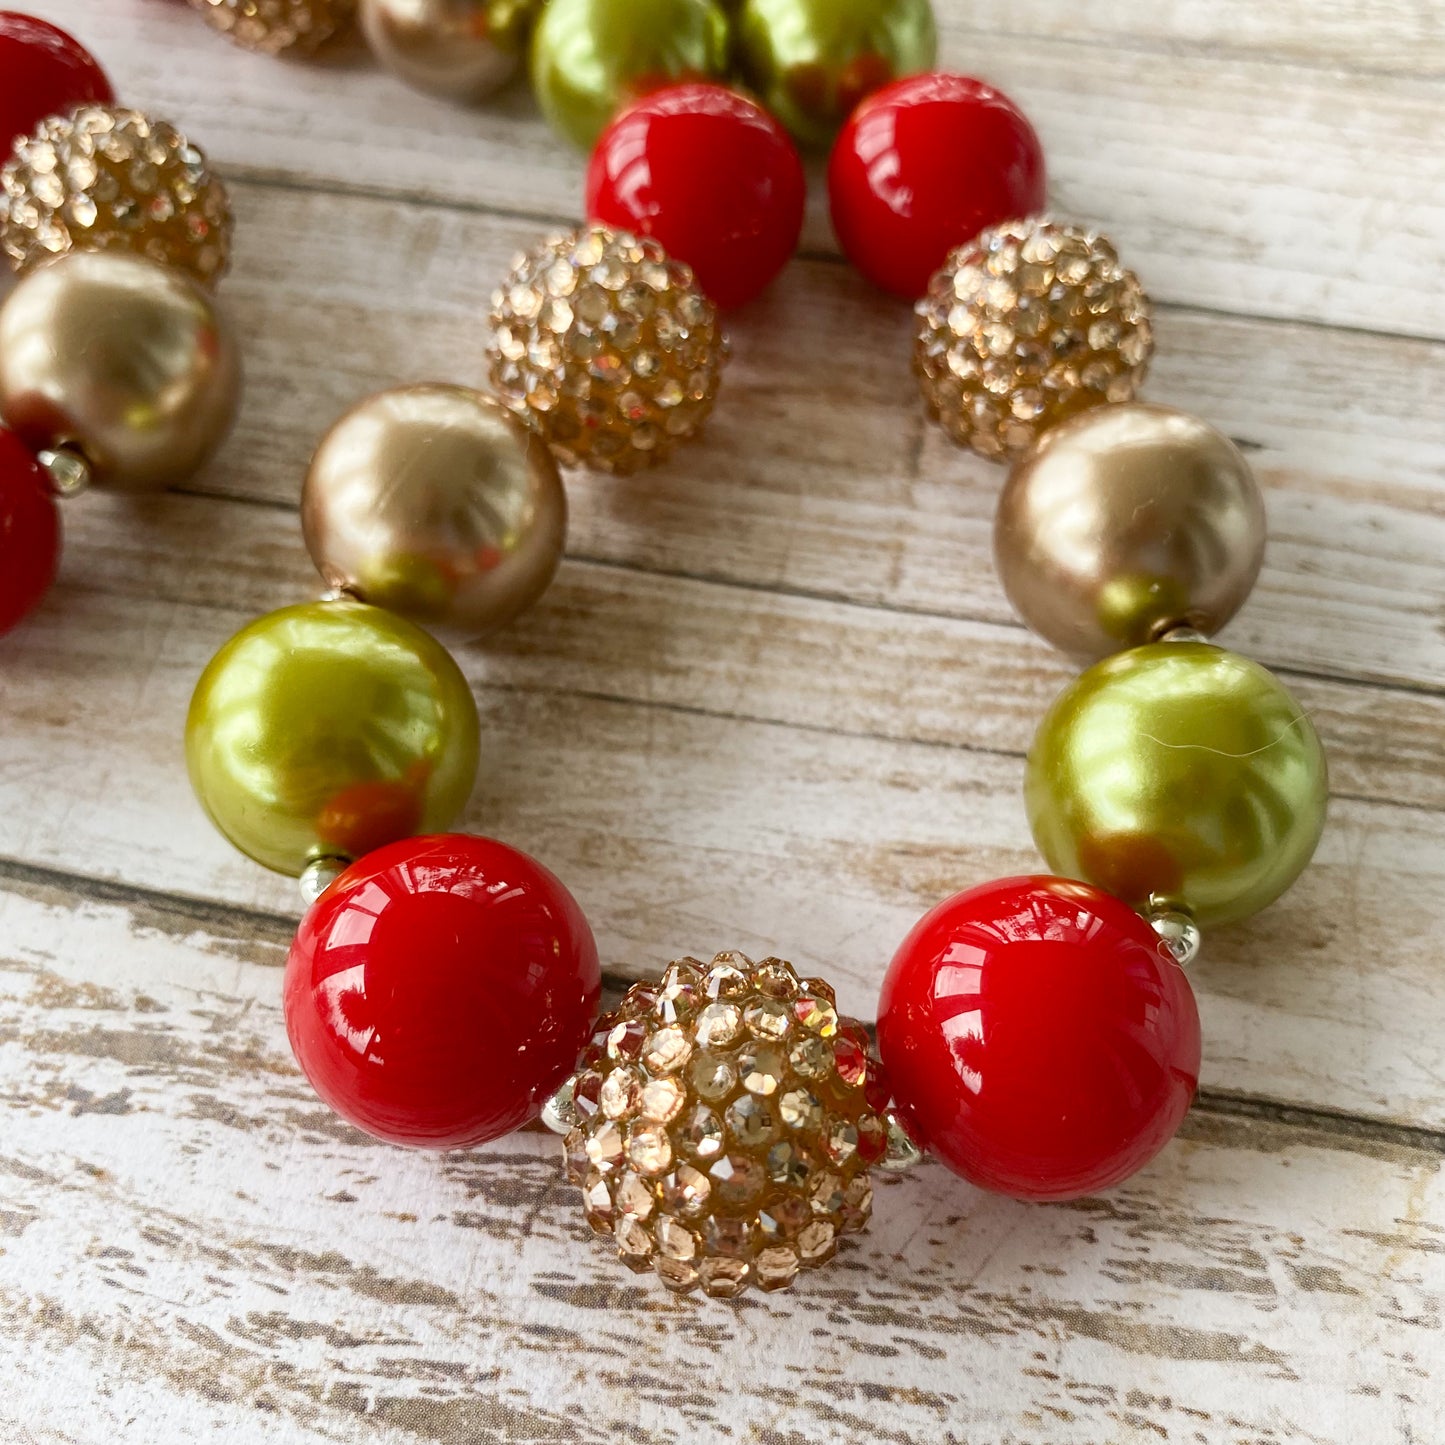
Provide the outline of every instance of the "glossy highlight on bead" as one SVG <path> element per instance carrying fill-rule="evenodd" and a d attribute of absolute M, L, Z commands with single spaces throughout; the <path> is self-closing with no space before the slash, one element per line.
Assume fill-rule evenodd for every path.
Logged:
<path fill-rule="evenodd" d="M 943 73 L 931 73 L 903 79 L 863 100 L 845 125 L 832 151 L 828 174 L 831 214 L 838 239 L 850 261 L 875 285 L 910 300 L 922 295 L 953 249 L 972 240 L 985 228 L 1042 210 L 1046 199 L 1046 171 L 1042 146 L 1027 117 L 1005 94 L 974 78 Z"/>
<path fill-rule="evenodd" d="M 658 240 L 671 257 L 692 267 L 699 285 L 718 306 L 731 309 L 753 299 L 778 275 L 796 250 L 803 223 L 806 187 L 801 161 L 785 130 L 757 103 L 719 84 L 691 83 L 663 89 L 622 111 L 604 131 L 593 153 L 587 177 L 586 207 L 589 219 Z"/>
<path fill-rule="evenodd" d="M 296 1059 L 321 1098 L 346 1120 L 386 1142 L 435 1149 L 467 1148 L 501 1137 L 532 1119 L 571 1071 L 591 1032 L 601 992 L 597 947 L 582 911 L 564 885 L 536 859 L 497 841 L 462 835 L 443 835 L 401 841 L 370 854 L 343 873 L 311 908 L 298 931 L 287 961 L 284 996 L 287 1031 Z"/>
<path fill-rule="evenodd" d="M 1065 1200 L 1108 1189 L 1146 1165 L 1175 1134 L 1193 1098 L 1200 1066 L 1200 1021 L 1189 981 L 1148 923 L 1116 899 L 1084 883 L 1036 875 L 987 883 L 941 903 L 918 924 L 898 950 L 882 988 L 878 1021 L 879 1050 L 896 1101 L 914 1138 L 955 1172 L 981 1187 L 1029 1200 Z"/>

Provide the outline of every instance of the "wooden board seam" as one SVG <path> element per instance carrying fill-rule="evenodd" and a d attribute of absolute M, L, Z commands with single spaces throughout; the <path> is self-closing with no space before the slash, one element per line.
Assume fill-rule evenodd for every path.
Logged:
<path fill-rule="evenodd" d="M 286 947 L 298 917 L 277 912 L 220 904 L 209 900 L 90 877 L 0 856 L 0 884 L 14 884 L 18 891 L 68 894 L 83 902 L 142 907 L 175 915 L 192 925 L 227 933 L 243 932 Z M 1445 1131 L 1329 1107 L 1301 1106 L 1258 1095 L 1215 1088 L 1199 1089 L 1193 1111 L 1201 1117 L 1272 1124 L 1327 1137 L 1331 1148 L 1380 1147 L 1409 1150 L 1445 1159 Z M 620 996 L 636 979 L 610 969 L 603 969 L 605 1000 Z M 865 1021 L 871 1035 L 875 1031 L 871 1021 Z"/>
<path fill-rule="evenodd" d="M 1032 45 L 1050 44 L 1055 49 L 1174 59 L 1180 56 L 1180 45 L 1164 39 L 1152 39 L 1127 29 L 1112 33 L 1050 34 L 1005 28 L 951 25 L 947 32 L 949 41 L 1010 42 Z M 1315 75 L 1338 75 L 1343 67 L 1329 60 L 1312 61 L 1297 54 L 1266 48 L 1252 49 L 1191 36 L 1186 43 L 1189 58 L 1225 63 L 1247 64 Z M 1440 81 L 1445 75 L 1441 70 L 1417 70 L 1355 62 L 1347 68 L 1350 76 L 1427 84 Z"/>
<path fill-rule="evenodd" d="M 572 214 L 431 195 L 404 189 L 361 184 L 348 184 L 332 178 L 305 180 L 273 168 L 228 164 L 227 181 L 306 196 L 326 196 L 405 205 L 462 216 L 474 216 L 539 226 L 538 240 L 547 228 L 568 230 L 582 223 L 580 196 L 578 210 Z M 1288 327 L 1303 326 L 1324 332 L 1349 333 L 1386 340 L 1401 340 L 1445 347 L 1445 338 L 1436 335 L 1367 326 L 1357 322 L 1326 322 L 1312 317 L 1297 317 L 1162 299 L 1151 291 L 1156 311 Z M 794 261 L 846 268 L 849 264 L 840 251 L 804 246 L 795 253 Z M 1088 225 L 1089 217 L 1071 218 Z"/>

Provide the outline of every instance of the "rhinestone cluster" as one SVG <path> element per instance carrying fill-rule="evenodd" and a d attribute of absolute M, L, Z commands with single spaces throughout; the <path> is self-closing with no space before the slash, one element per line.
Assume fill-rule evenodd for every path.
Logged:
<path fill-rule="evenodd" d="M 869 1169 L 888 1153 L 887 1092 L 862 1025 L 838 1016 L 832 989 L 817 979 L 800 980 L 790 965 L 775 958 L 755 964 L 739 953 L 723 953 L 708 966 L 690 958 L 671 964 L 658 985 L 634 985 L 617 1011 L 602 1020 L 577 1074 L 559 1096 L 572 1127 L 565 1140 L 568 1175 L 582 1190 L 585 1215 L 594 1230 L 613 1239 L 623 1262 L 639 1273 L 652 1270 L 672 1289 L 733 1298 L 753 1283 L 766 1291 L 788 1287 L 801 1269 L 815 1268 L 834 1256 L 839 1236 L 864 1229 L 872 1209 Z"/>
<path fill-rule="evenodd" d="M 1153 343 L 1150 303 L 1135 274 L 1122 266 L 1110 241 L 1095 232 L 1038 218 L 1004 222 L 954 251 L 917 305 L 916 369 L 929 411 L 955 441 L 987 457 L 1000 458 L 1027 450 L 1044 430 L 1097 404 L 1131 400 L 1145 377 Z"/>
<path fill-rule="evenodd" d="M 33 134 L 17 142 L 10 160 L 0 172 L 0 245 L 16 270 L 23 271 L 70 250 L 123 249 L 183 270 L 208 286 L 216 283 L 228 268 L 232 219 L 226 187 L 209 168 L 204 154 L 171 125 L 129 109 L 89 106 L 44 120 Z"/>
<path fill-rule="evenodd" d="M 690 268 L 671 260 L 654 240 L 591 225 L 578 231 L 551 236 L 532 252 L 516 257 L 511 273 L 492 297 L 490 378 L 498 397 L 536 424 L 562 463 L 626 475 L 664 461 L 678 443 L 697 434 L 713 406 L 727 349 L 715 308 L 696 285 Z"/>
<path fill-rule="evenodd" d="M 357 0 L 190 0 L 191 7 L 202 13 L 210 25 L 243 47 L 269 54 L 278 54 L 289 51 L 305 53 L 315 49 L 348 23 L 356 9 Z"/>

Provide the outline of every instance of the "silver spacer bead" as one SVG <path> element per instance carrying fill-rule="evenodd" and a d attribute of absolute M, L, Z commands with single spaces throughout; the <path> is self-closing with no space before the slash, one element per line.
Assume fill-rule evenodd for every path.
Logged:
<path fill-rule="evenodd" d="M 337 857 L 324 857 L 311 860 L 301 874 L 298 883 L 302 898 L 308 908 L 312 906 L 349 865 L 349 860 Z"/>
<path fill-rule="evenodd" d="M 1190 914 L 1182 910 L 1166 907 L 1155 907 L 1145 913 L 1146 919 L 1171 957 L 1181 968 L 1188 967 L 1198 957 L 1202 944 L 1201 931 Z"/>
<path fill-rule="evenodd" d="M 72 498 L 89 489 L 94 479 L 93 469 L 83 455 L 67 447 L 40 451 L 36 458 L 49 476 L 51 489 L 56 496 L 65 499 Z"/>
<path fill-rule="evenodd" d="M 922 1152 L 907 1133 L 894 1110 L 888 1109 L 884 1115 L 888 1129 L 887 1149 L 876 1167 L 887 1172 L 903 1173 L 918 1165 L 924 1157 Z"/>
<path fill-rule="evenodd" d="M 560 1135 L 567 1135 L 582 1122 L 574 1101 L 575 1076 L 570 1078 L 548 1099 L 541 1112 L 541 1120 L 548 1129 Z"/>
<path fill-rule="evenodd" d="M 1210 639 L 1203 633 L 1190 625 L 1176 625 L 1168 628 L 1159 634 L 1156 640 L 1162 642 L 1185 643 L 1207 643 Z"/>

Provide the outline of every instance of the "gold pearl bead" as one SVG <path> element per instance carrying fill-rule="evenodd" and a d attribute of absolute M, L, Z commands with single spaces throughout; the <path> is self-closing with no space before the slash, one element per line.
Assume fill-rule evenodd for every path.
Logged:
<path fill-rule="evenodd" d="M 691 268 L 669 259 L 657 242 L 596 224 L 552 237 L 514 262 L 513 269 L 492 298 L 493 337 L 489 352 L 491 382 L 498 396 L 515 410 L 529 415 L 562 462 L 625 475 L 664 462 L 678 443 L 696 436 L 713 407 L 728 349 L 714 306 L 696 285 Z"/>
<path fill-rule="evenodd" d="M 1024 796 L 1035 840 L 1053 872 L 1095 884 L 1137 908 L 1182 909 L 1203 927 L 1245 919 L 1279 897 L 1307 865 L 1322 833 L 1327 803 L 1327 762 L 1310 718 L 1279 681 L 1260 665 L 1206 642 L 1166 641 L 1124 651 L 1094 665 L 1065 690 L 1042 721 L 1028 756 Z"/>
<path fill-rule="evenodd" d="M 537 7 L 533 0 L 360 0 L 359 20 L 365 38 L 380 63 L 413 88 L 453 101 L 478 102 L 504 85 L 520 67 L 531 12 Z"/>
<path fill-rule="evenodd" d="M 1025 622 L 1053 645 L 1089 661 L 1155 639 L 1172 627 L 1187 626 L 1207 635 L 1220 630 L 1246 601 L 1261 568 L 1265 542 L 1264 503 L 1248 462 L 1227 438 L 1204 421 L 1170 408 L 1134 403 L 1096 408 L 1050 430 L 1013 470 L 1001 494 L 994 532 L 995 558 L 1004 589 Z"/>
<path fill-rule="evenodd" d="M 566 537 L 566 498 L 555 462 L 542 439 L 499 402 L 458 386 L 427 384 L 387 391 L 360 404 L 337 422 L 318 447 L 303 488 L 302 518 L 307 547 L 327 584 L 422 623 L 478 635 L 512 619 L 538 600 L 556 572 Z"/>
<path fill-rule="evenodd" d="M 355 857 L 412 834 L 445 831 L 465 808 L 480 760 L 477 709 L 465 679 L 447 651 L 426 632 L 379 608 L 343 599 L 287 607 L 248 624 L 217 653 L 197 683 L 186 725 L 186 751 L 193 789 L 215 825 L 236 847 L 266 867 L 298 877 L 318 858 Z"/>
<path fill-rule="evenodd" d="M 355 12 L 356 0 L 188 0 L 212 27 L 245 48 L 273 55 L 288 52 L 303 54 L 313 51 L 349 22 Z"/>
<path fill-rule="evenodd" d="M 915 367 L 929 413 L 956 442 L 992 459 L 1025 452 L 1047 429 L 1093 406 L 1131 400 L 1145 377 L 1153 343 L 1151 306 L 1136 276 L 1120 264 L 1113 246 L 1100 234 L 1038 217 L 1004 222 L 954 251 L 918 303 Z"/>
<path fill-rule="evenodd" d="M 97 483 L 125 490 L 155 490 L 187 479 L 206 462 L 228 434 L 240 398 L 240 357 L 229 326 L 206 293 L 183 273 L 122 252 L 74 252 L 24 277 L 0 308 L 0 419 L 36 451 L 70 446 L 85 457 Z"/>
<path fill-rule="evenodd" d="M 88 106 L 43 120 L 34 133 L 17 142 L 11 159 L 0 172 L 0 243 L 14 268 L 22 272 L 73 250 L 125 250 L 185 271 L 207 286 L 213 286 L 228 269 L 232 226 L 229 198 L 222 182 L 209 168 L 204 154 L 172 126 L 133 110 L 100 106 Z"/>

